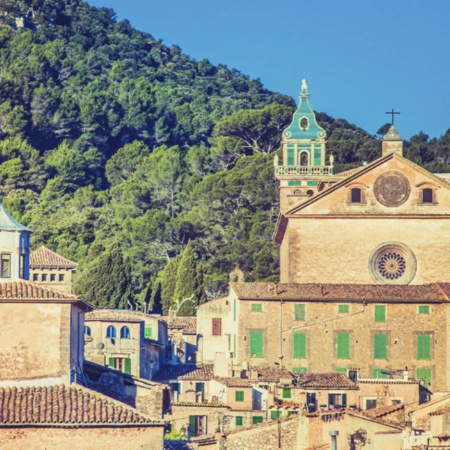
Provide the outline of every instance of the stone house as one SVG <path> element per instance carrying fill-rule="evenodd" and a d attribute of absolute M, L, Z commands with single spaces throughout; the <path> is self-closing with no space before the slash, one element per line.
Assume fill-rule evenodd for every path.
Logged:
<path fill-rule="evenodd" d="M 197 317 L 177 317 L 171 309 L 167 317 L 161 317 L 167 324 L 169 347 L 168 345 L 167 359 L 172 364 L 192 364 L 196 362 L 197 348 L 197 334 L 196 327 Z"/>
<path fill-rule="evenodd" d="M 167 331 L 167 323 L 158 316 L 153 316 L 138 312 L 123 310 L 96 310 L 87 314 L 85 318 L 85 349 L 86 359 L 95 363 L 107 366 L 135 376 L 150 379 L 166 361 Z"/>
<path fill-rule="evenodd" d="M 77 264 L 48 249 L 46 246 L 43 245 L 30 253 L 30 278 L 33 282 L 53 290 L 57 290 L 68 294 L 72 293 L 72 278 L 77 266 Z"/>

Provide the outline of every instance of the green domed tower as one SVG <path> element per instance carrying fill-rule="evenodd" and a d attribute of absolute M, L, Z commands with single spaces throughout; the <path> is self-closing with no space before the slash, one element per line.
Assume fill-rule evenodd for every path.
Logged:
<path fill-rule="evenodd" d="M 283 157 L 283 165 L 279 165 L 277 155 L 274 160 L 275 170 L 275 177 L 280 180 L 280 205 L 283 212 L 288 206 L 299 201 L 294 197 L 309 197 L 317 192 L 319 181 L 333 174 L 333 156 L 330 157 L 330 164 L 326 165 L 325 159 L 326 155 L 326 131 L 318 125 L 315 115 L 309 103 L 309 95 L 306 80 L 302 79 L 300 101 L 291 123 L 284 131 L 282 135 Z"/>

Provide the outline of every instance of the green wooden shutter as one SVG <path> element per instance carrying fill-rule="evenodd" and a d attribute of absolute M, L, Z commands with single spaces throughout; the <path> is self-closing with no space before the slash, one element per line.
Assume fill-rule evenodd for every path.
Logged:
<path fill-rule="evenodd" d="M 375 322 L 386 322 L 386 306 L 384 305 L 375 305 Z"/>
<path fill-rule="evenodd" d="M 114 368 L 115 368 L 115 358 L 111 357 L 109 357 L 109 359 L 108 366 Z"/>
<path fill-rule="evenodd" d="M 258 303 L 252 303 L 251 306 L 251 311 L 254 312 L 262 312 L 262 304 Z"/>
<path fill-rule="evenodd" d="M 344 359 L 349 359 L 350 357 L 350 334 L 346 333 L 338 333 L 337 336 L 337 358 Z"/>
<path fill-rule="evenodd" d="M 194 415 L 190 415 L 189 418 L 189 424 L 190 432 L 191 436 L 196 436 L 197 434 L 197 423 L 196 418 L 198 417 Z"/>
<path fill-rule="evenodd" d="M 282 393 L 282 398 L 285 399 L 290 399 L 292 396 L 291 389 L 289 388 L 283 388 Z"/>
<path fill-rule="evenodd" d="M 417 338 L 417 359 L 424 359 L 428 360 L 431 359 L 431 336 L 428 334 L 419 334 Z"/>
<path fill-rule="evenodd" d="M 252 421 L 253 425 L 255 425 L 263 422 L 263 416 L 253 416 Z"/>
<path fill-rule="evenodd" d="M 416 371 L 416 377 L 417 379 L 421 379 L 424 381 L 424 385 L 427 387 L 431 385 L 432 383 L 432 369 L 430 368 L 417 368 Z"/>
<path fill-rule="evenodd" d="M 307 356 L 306 343 L 307 345 L 306 338 L 306 333 L 293 333 L 293 340 L 294 344 L 293 355 L 294 358 L 306 358 Z"/>
<path fill-rule="evenodd" d="M 131 359 L 129 358 L 124 358 L 124 373 L 129 374 L 131 374 Z"/>
<path fill-rule="evenodd" d="M 421 314 L 430 314 L 430 309 L 429 305 L 419 305 L 418 309 L 418 313 Z"/>
<path fill-rule="evenodd" d="M 347 368 L 345 368 L 339 367 L 335 369 L 335 372 L 338 373 L 345 373 L 346 375 L 347 371 Z"/>
<path fill-rule="evenodd" d="M 307 367 L 293 367 L 292 370 L 293 373 L 307 373 Z"/>
<path fill-rule="evenodd" d="M 287 155 L 287 165 L 290 166 L 294 166 L 295 162 L 294 161 L 294 145 L 292 144 L 288 144 Z"/>
<path fill-rule="evenodd" d="M 305 304 L 295 304 L 294 307 L 294 320 L 298 321 L 301 320 L 305 320 Z"/>
<path fill-rule="evenodd" d="M 387 335 L 385 334 L 375 334 L 374 337 L 374 358 L 377 359 L 386 359 L 387 357 Z"/>
<path fill-rule="evenodd" d="M 244 401 L 244 391 L 235 391 L 235 401 L 240 401 L 238 402 Z"/>
<path fill-rule="evenodd" d="M 236 416 L 235 418 L 236 422 L 236 426 L 243 426 L 243 416 Z"/>
<path fill-rule="evenodd" d="M 145 338 L 152 338 L 152 327 L 145 327 Z"/>
<path fill-rule="evenodd" d="M 338 307 L 338 313 L 348 313 L 349 311 L 349 305 L 347 304 L 339 304 Z"/>
<path fill-rule="evenodd" d="M 272 420 L 277 419 L 282 415 L 282 411 L 275 410 L 271 410 L 270 415 L 270 416 Z"/>
<path fill-rule="evenodd" d="M 260 358 L 263 357 L 263 332 L 250 332 L 250 357 L 256 357 Z"/>

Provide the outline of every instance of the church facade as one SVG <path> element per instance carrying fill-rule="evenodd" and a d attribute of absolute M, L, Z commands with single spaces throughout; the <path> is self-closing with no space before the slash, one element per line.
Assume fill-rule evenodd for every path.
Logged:
<path fill-rule="evenodd" d="M 280 283 L 232 283 L 228 300 L 229 351 L 235 365 L 281 365 L 293 371 L 310 372 L 345 372 L 350 369 L 358 369 L 362 378 L 377 378 L 407 373 L 409 378 L 418 378 L 434 390 L 450 390 L 450 283 L 450 251 L 450 184 L 445 175 L 432 174 L 403 157 L 403 141 L 393 125 L 382 140 L 382 156 L 370 164 L 339 174 L 334 174 L 333 157 L 326 156 L 326 133 L 318 124 L 310 106 L 307 85 L 303 80 L 299 105 L 291 124 L 282 134 L 283 161 L 274 160 L 275 176 L 280 182 L 280 215 L 273 238 L 280 246 Z"/>

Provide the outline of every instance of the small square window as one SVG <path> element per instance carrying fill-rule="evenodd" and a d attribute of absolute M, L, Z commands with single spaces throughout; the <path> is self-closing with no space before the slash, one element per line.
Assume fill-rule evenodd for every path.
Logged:
<path fill-rule="evenodd" d="M 42 274 L 41 276 L 41 280 L 42 282 L 46 282 L 47 280 L 47 274 Z"/>
<path fill-rule="evenodd" d="M 51 282 L 55 282 L 56 280 L 56 274 L 50 274 L 50 280 Z"/>
<path fill-rule="evenodd" d="M 58 276 L 59 282 L 64 282 L 65 278 L 65 275 L 63 274 L 59 274 L 59 278 Z"/>
<path fill-rule="evenodd" d="M 235 401 L 240 402 L 244 401 L 244 391 L 235 391 Z"/>
<path fill-rule="evenodd" d="M 251 312 L 262 312 L 262 304 L 258 303 L 252 303 L 251 306 Z"/>
<path fill-rule="evenodd" d="M 236 426 L 243 426 L 243 416 L 237 416 L 235 417 L 236 421 Z"/>
<path fill-rule="evenodd" d="M 418 313 L 421 314 L 430 314 L 430 306 L 428 305 L 419 305 L 418 309 Z"/>
<path fill-rule="evenodd" d="M 33 280 L 34 282 L 38 282 L 39 278 L 39 275 L 37 274 L 33 274 Z"/>
<path fill-rule="evenodd" d="M 285 399 L 290 399 L 292 396 L 291 388 L 283 388 L 282 393 L 282 398 Z"/>
<path fill-rule="evenodd" d="M 338 313 L 349 313 L 349 305 L 347 304 L 339 304 L 338 307 Z"/>

